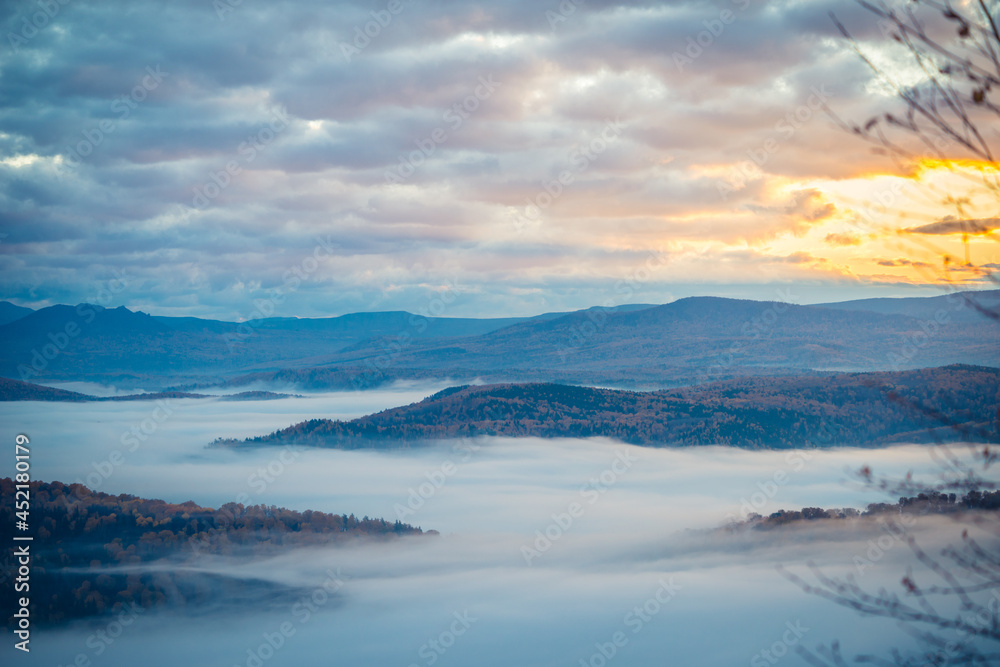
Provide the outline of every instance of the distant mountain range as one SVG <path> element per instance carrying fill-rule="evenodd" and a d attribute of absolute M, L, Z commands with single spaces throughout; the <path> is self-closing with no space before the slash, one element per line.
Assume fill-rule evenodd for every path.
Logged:
<path fill-rule="evenodd" d="M 230 401 L 253 400 L 269 400 L 292 397 L 292 395 L 263 391 L 248 391 L 231 394 L 215 395 L 173 391 L 110 396 L 95 396 L 53 387 L 38 385 L 0 377 L 0 402 L 22 401 L 69 402 L 110 402 L 133 401 L 153 401 L 165 399 L 193 398 L 198 399 L 213 398 Z"/>
<path fill-rule="evenodd" d="M 417 403 L 348 421 L 311 419 L 270 434 L 245 440 L 219 439 L 215 445 L 231 447 L 255 447 L 287 444 L 339 448 L 408 447 L 428 440 L 486 435 L 518 437 L 607 437 L 635 444 L 656 446 L 717 444 L 749 448 L 819 447 L 845 445 L 868 446 L 904 442 L 1000 442 L 1000 369 L 959 365 L 940 368 L 897 372 L 835 374 L 825 377 L 746 378 L 675 390 L 637 392 L 548 384 L 494 385 L 450 388 Z"/>
<path fill-rule="evenodd" d="M 488 319 L 426 317 L 401 311 L 357 314 L 317 319 L 271 318 L 239 323 L 191 318 L 156 317 L 122 308 L 108 309 L 93 305 L 55 306 L 32 311 L 5 302 L 0 307 L 0 376 L 29 381 L 87 380 L 125 386 L 189 391 L 208 386 L 284 385 L 312 389 L 368 388 L 396 380 L 450 379 L 456 382 L 554 382 L 645 388 L 668 387 L 750 375 L 784 376 L 807 372 L 900 370 L 960 363 L 1000 366 L 1000 323 L 989 315 L 1000 310 L 1000 291 L 958 293 L 930 298 L 874 299 L 808 306 L 696 296 L 657 306 L 642 304 L 518 318 Z"/>
<path fill-rule="evenodd" d="M 414 339 L 425 337 L 460 337 L 480 334 L 527 319 L 428 318 L 403 312 L 362 313 L 321 319 L 269 318 L 241 324 L 194 318 L 156 317 L 122 307 L 110 309 L 90 304 L 52 306 L 25 314 L 9 303 L 0 313 L 10 312 L 16 319 L 0 326 L 0 375 L 27 381 L 90 380 L 121 385 L 164 387 L 182 380 L 211 384 L 236 373 L 244 374 L 261 368 L 308 367 L 316 356 L 325 356 L 375 339 L 394 336 L 405 331 Z"/>
<path fill-rule="evenodd" d="M 0 326 L 22 318 L 34 312 L 33 309 L 18 306 L 6 301 L 0 301 Z"/>

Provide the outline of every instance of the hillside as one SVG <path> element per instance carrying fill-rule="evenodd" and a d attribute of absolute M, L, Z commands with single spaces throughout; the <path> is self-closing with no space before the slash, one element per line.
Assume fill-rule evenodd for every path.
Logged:
<path fill-rule="evenodd" d="M 293 548 L 342 544 L 363 538 L 386 540 L 405 535 L 421 535 L 421 529 L 399 522 L 309 511 L 301 512 L 270 506 L 229 503 L 215 510 L 189 502 L 175 504 L 123 494 L 115 496 L 90 490 L 79 484 L 31 482 L 31 533 L 35 538 L 32 554 L 31 595 L 32 622 L 47 625 L 83 617 L 109 614 L 130 608 L 218 604 L 219 595 L 264 604 L 278 596 L 290 597 L 295 591 L 251 580 L 199 573 L 198 568 L 177 566 L 205 555 L 244 561 L 278 554 Z M 15 524 L 13 501 L 0 507 L 0 520 L 9 527 Z M 1 478 L 0 489 L 4 498 L 14 498 L 16 484 L 9 478 Z M 11 595 L 4 606 L 14 604 Z"/>
<path fill-rule="evenodd" d="M 59 401 L 80 402 L 92 400 L 94 397 L 77 392 L 71 391 L 3 378 L 0 378 L 0 401 Z"/>
<path fill-rule="evenodd" d="M 32 309 L 16 305 L 7 301 L 0 301 L 0 326 L 4 325 L 22 318 L 34 312 Z"/>
<path fill-rule="evenodd" d="M 960 363 L 1000 365 L 1000 346 L 996 345 L 998 323 L 978 315 L 959 326 L 947 326 L 972 308 L 960 297 L 942 297 L 945 305 L 932 305 L 930 325 L 924 317 L 929 307 L 920 300 L 908 306 L 915 315 L 707 297 L 694 297 L 636 311 L 594 308 L 551 319 L 522 322 L 478 336 L 459 339 L 411 341 L 397 350 L 386 345 L 345 350 L 318 361 L 330 366 L 364 367 L 374 374 L 402 369 L 440 374 L 451 371 L 450 378 L 472 371 L 480 373 L 519 372 L 560 374 L 569 372 L 610 373 L 633 369 L 658 370 L 673 378 L 681 368 L 689 375 L 701 371 L 713 379 L 727 378 L 743 368 L 757 371 L 777 369 L 848 370 L 894 370 Z M 911 353 L 905 343 L 917 338 L 921 348 Z M 946 325 L 934 324 L 933 314 L 940 310 Z"/>
<path fill-rule="evenodd" d="M 984 317 L 992 318 L 1000 311 L 1000 290 L 989 290 L 985 291 L 958 293 L 958 296 L 946 295 L 932 297 L 874 298 L 831 303 L 816 304 L 827 309 L 862 311 L 891 315 L 904 315 L 925 319 L 933 319 L 937 311 L 951 312 L 952 321 L 958 323 L 976 323 Z M 956 309 L 955 298 L 962 298 L 967 307 Z M 983 311 L 990 311 L 992 315 Z"/>
<path fill-rule="evenodd" d="M 179 399 L 184 398 L 203 399 L 214 398 L 233 401 L 250 400 L 271 400 L 289 397 L 292 395 L 263 391 L 248 391 L 223 395 L 214 395 L 172 391 L 110 396 L 96 396 L 4 378 L 0 378 L 0 402 L 19 401 L 107 402 L 136 401 L 152 401 L 164 399 Z"/>
<path fill-rule="evenodd" d="M 683 299 L 669 304 L 633 311 L 595 308 L 544 320 L 523 322 L 478 336 L 457 339 L 408 341 L 394 347 L 391 340 L 340 351 L 329 357 L 315 359 L 314 367 L 257 373 L 229 380 L 231 384 L 254 381 L 284 383 L 315 388 L 344 386 L 364 388 L 395 380 L 450 378 L 458 382 L 547 382 L 608 385 L 639 388 L 663 388 L 750 375 L 761 376 L 799 375 L 811 371 L 865 371 L 900 370 L 960 363 L 1000 366 L 999 324 L 975 311 L 968 303 L 974 296 L 949 296 L 910 300 L 898 307 L 919 316 L 842 308 L 832 308 L 705 297 Z"/>
<path fill-rule="evenodd" d="M 1000 366 L 1000 323 L 979 311 L 995 305 L 996 292 L 966 293 L 929 298 L 874 300 L 812 306 L 695 296 L 659 306 L 634 305 L 503 319 L 437 318 L 403 312 L 362 313 L 318 319 L 266 318 L 241 323 L 153 316 L 123 308 L 107 309 L 86 304 L 43 308 L 0 327 L 0 375 L 27 381 L 87 380 L 120 386 L 186 389 L 218 385 L 237 386 L 257 382 L 323 389 L 365 389 L 398 380 L 452 380 L 457 383 L 552 382 L 659 388 L 752 375 L 785 375 L 819 371 L 864 371 L 901 370 L 959 363 Z"/>
<path fill-rule="evenodd" d="M 268 435 L 240 441 L 221 439 L 214 444 L 235 447 L 293 444 L 345 448 L 400 446 L 431 439 L 492 435 L 518 437 L 608 437 L 635 444 L 652 446 L 716 444 L 750 448 L 888 444 L 894 442 L 932 442 L 940 440 L 998 441 L 997 407 L 1000 396 L 1000 369 L 964 365 L 913 371 L 778 378 L 750 378 L 658 392 L 637 392 L 546 384 L 467 386 L 447 389 L 419 402 L 346 422 L 314 418 Z"/>
<path fill-rule="evenodd" d="M 286 367 L 308 367 L 329 355 L 373 341 L 393 339 L 404 334 L 412 340 L 474 336 L 525 321 L 529 318 L 480 319 L 427 317 L 402 311 L 353 314 L 328 318 L 262 318 L 240 323 L 193 318 L 152 316 L 122 307 L 110 309 L 88 303 L 75 306 L 60 305 L 31 311 L 4 324 L 0 319 L 0 375 L 27 381 L 91 380 L 110 384 L 163 387 L 177 383 L 177 379 L 207 378 L 216 383 L 223 375 Z"/>

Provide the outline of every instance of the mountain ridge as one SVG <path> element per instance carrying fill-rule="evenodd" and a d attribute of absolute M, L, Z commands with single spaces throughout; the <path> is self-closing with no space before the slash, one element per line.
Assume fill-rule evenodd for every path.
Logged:
<path fill-rule="evenodd" d="M 960 363 L 1000 365 L 997 324 L 968 304 L 979 299 L 991 305 L 1000 291 L 893 300 L 865 300 L 854 310 L 849 304 L 808 305 L 718 297 L 691 297 L 660 305 L 638 304 L 540 315 L 532 318 L 433 318 L 397 310 L 317 319 L 271 318 L 241 323 L 155 316 L 121 307 L 109 309 L 89 304 L 47 307 L 0 326 L 0 375 L 27 381 L 81 380 L 164 389 L 274 380 L 321 389 L 366 389 L 396 380 L 537 381 L 665 387 L 749 374 L 778 375 L 806 372 L 898 370 Z"/>
<path fill-rule="evenodd" d="M 1000 417 L 995 410 L 1000 393 L 1000 368 L 958 365 L 915 371 L 837 374 L 824 377 L 748 378 L 668 390 L 641 392 L 550 384 L 463 386 L 446 389 L 418 402 L 347 421 L 310 419 L 266 435 L 242 440 L 219 438 L 214 445 L 239 448 L 245 447 L 297 445 L 343 448 L 377 448 L 391 442 L 405 446 L 433 440 L 481 436 L 534 437 L 608 437 L 632 444 L 651 446 L 698 445 L 714 444 L 750 448 L 881 444 L 962 440 L 1000 442 Z"/>
<path fill-rule="evenodd" d="M 197 399 L 216 398 L 220 400 L 270 400 L 291 397 L 293 395 L 264 391 L 248 391 L 222 395 L 202 394 L 178 391 L 167 391 L 109 396 L 98 396 L 0 377 L 0 402 L 29 401 L 64 402 L 111 402 L 134 401 L 156 401 L 166 399 L 177 399 L 186 398 Z"/>

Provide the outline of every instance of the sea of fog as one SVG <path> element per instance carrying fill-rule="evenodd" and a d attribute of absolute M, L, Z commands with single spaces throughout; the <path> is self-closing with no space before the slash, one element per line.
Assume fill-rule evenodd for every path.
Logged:
<path fill-rule="evenodd" d="M 177 400 L 168 402 L 0 403 L 0 435 L 10 448 L 0 460 L 0 476 L 13 474 L 13 440 L 19 432 L 30 436 L 33 479 L 84 483 L 96 490 L 214 506 L 233 501 L 387 518 L 439 531 L 441 535 L 370 544 L 292 551 L 272 560 L 238 564 L 206 559 L 190 567 L 298 587 L 306 597 L 292 604 L 234 608 L 188 615 L 146 611 L 122 626 L 102 620 L 35 634 L 29 659 L 19 654 L 17 664 L 175 666 L 368 665 L 593 666 L 807 664 L 793 650 L 840 640 L 847 655 L 907 646 L 912 640 L 889 620 L 867 619 L 803 592 L 775 569 L 779 564 L 806 576 L 806 562 L 815 561 L 833 573 L 854 573 L 869 590 L 895 585 L 913 559 L 908 547 L 886 534 L 799 528 L 746 536 L 706 532 L 752 510 L 763 514 L 806 506 L 857 507 L 889 499 L 858 484 L 852 472 L 866 463 L 885 475 L 932 474 L 938 469 L 927 447 L 782 451 L 748 451 L 718 447 L 651 450 L 606 440 L 477 438 L 388 451 L 265 448 L 239 452 L 205 447 L 216 438 L 264 434 L 310 417 L 350 418 L 419 400 L 441 386 L 402 386 L 378 391 L 333 393 L 270 401 Z M 943 520 L 913 528 L 930 549 L 957 539 L 962 527 Z M 0 651 L 5 665 L 14 652 L 8 640 Z"/>

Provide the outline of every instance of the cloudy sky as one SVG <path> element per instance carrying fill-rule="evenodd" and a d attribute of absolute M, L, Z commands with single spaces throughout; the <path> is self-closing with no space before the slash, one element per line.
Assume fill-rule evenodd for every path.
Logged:
<path fill-rule="evenodd" d="M 443 290 L 455 295 L 448 316 L 518 315 L 623 302 L 661 303 L 696 293 L 773 299 L 790 284 L 800 302 L 940 292 L 943 253 L 973 264 L 951 272 L 951 279 L 974 288 L 996 266 L 996 197 L 975 184 L 980 163 L 918 159 L 907 165 L 892 161 L 836 125 L 833 116 L 855 123 L 899 106 L 839 34 L 828 12 L 845 23 L 871 58 L 906 86 L 920 82 L 919 75 L 868 14 L 849 2 L 729 0 L 635 2 L 514 0 L 502 2 L 179 0 L 169 3 L 69 0 L 4 2 L 0 70 L 0 297 L 31 307 L 90 301 L 162 314 L 244 319 L 261 299 L 275 303 L 275 316 L 322 316 L 364 310 L 419 309 Z M 970 157 L 948 147 L 948 157 Z M 963 246 L 961 230 L 974 231 Z"/>

